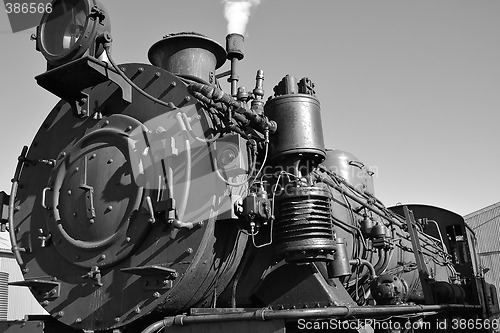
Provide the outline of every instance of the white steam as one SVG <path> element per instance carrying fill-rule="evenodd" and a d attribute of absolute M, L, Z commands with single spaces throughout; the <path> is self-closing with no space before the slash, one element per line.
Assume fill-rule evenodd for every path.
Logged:
<path fill-rule="evenodd" d="M 250 15 L 251 8 L 258 5 L 261 0 L 245 0 L 237 1 L 221 0 L 224 5 L 224 11 L 225 17 L 228 23 L 227 29 L 228 34 L 235 33 L 239 34 L 244 35 L 246 26 L 248 22 Z"/>

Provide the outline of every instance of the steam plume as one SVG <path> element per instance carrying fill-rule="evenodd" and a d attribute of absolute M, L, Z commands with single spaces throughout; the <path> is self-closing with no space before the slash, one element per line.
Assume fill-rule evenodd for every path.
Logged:
<path fill-rule="evenodd" d="M 224 5 L 224 11 L 225 17 L 228 23 L 227 29 L 229 34 L 236 33 L 244 35 L 246 26 L 248 22 L 250 15 L 250 11 L 252 6 L 257 6 L 261 0 L 243 0 L 237 1 L 221 0 Z"/>

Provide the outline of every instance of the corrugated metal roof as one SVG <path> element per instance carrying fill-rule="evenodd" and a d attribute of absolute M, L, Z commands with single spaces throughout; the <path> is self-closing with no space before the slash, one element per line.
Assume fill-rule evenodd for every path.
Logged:
<path fill-rule="evenodd" d="M 481 254 L 485 254 L 500 253 L 500 242 L 497 241 L 500 239 L 500 202 L 489 206 L 467 215 L 464 218 L 466 222 L 476 234 L 478 241 L 478 249 Z"/>
<path fill-rule="evenodd" d="M 489 206 L 467 215 L 464 218 L 466 222 L 476 234 L 479 254 L 482 267 L 489 268 L 489 271 L 484 274 L 486 282 L 496 285 L 497 291 L 500 291 L 500 242 L 497 241 L 500 239 L 500 202 Z"/>
<path fill-rule="evenodd" d="M 8 316 L 8 291 L 9 274 L 6 272 L 0 272 L 0 320 L 7 320 Z"/>
<path fill-rule="evenodd" d="M 486 282 L 494 284 L 497 288 L 497 292 L 499 291 L 500 281 L 500 262 L 498 253 L 491 255 L 482 255 L 480 256 L 482 264 L 484 268 L 489 268 L 489 271 L 484 274 L 485 280 Z"/>

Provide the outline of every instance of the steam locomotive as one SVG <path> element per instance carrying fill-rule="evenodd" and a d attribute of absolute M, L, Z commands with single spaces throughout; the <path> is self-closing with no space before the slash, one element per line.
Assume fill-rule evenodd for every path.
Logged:
<path fill-rule="evenodd" d="M 198 33 L 169 34 L 149 48 L 149 63 L 115 64 L 110 51 L 112 42 L 109 17 L 103 6 L 95 0 L 76 1 L 55 0 L 36 31 L 37 48 L 47 59 L 47 71 L 35 78 L 40 86 L 61 98 L 46 118 L 30 146 L 23 149 L 14 175 L 9 204 L 8 226 L 15 256 L 25 279 L 10 284 L 29 287 L 51 318 L 27 318 L 44 325 L 28 326 L 36 332 L 144 332 L 234 332 L 277 332 L 313 329 L 356 331 L 483 330 L 498 328 L 490 318 L 499 312 L 496 290 L 484 280 L 476 250 L 476 238 L 460 216 L 448 210 L 426 205 L 401 205 L 388 208 L 375 196 L 372 172 L 357 158 L 348 152 L 325 148 L 319 102 L 311 79 L 286 76 L 274 88 L 274 93 L 264 102 L 263 71 L 258 70 L 252 91 L 238 86 L 237 63 L 243 59 L 243 35 L 231 34 L 226 37 L 226 48 Z M 227 93 L 220 88 L 219 81 L 227 76 L 232 89 Z M 231 71 L 215 73 L 229 59 Z"/>

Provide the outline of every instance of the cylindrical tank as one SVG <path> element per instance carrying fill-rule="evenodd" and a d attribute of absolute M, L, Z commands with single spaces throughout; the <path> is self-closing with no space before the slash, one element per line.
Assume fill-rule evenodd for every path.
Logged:
<path fill-rule="evenodd" d="M 237 200 L 239 193 L 246 193 L 246 182 L 231 187 L 219 177 L 216 168 L 231 166 L 231 159 L 217 158 L 226 154 L 228 143 L 221 139 L 210 145 L 185 135 L 182 129 L 188 120 L 194 136 L 201 137 L 212 128 L 204 110 L 189 94 L 186 84 L 178 77 L 161 68 L 145 64 L 123 64 L 125 73 L 137 74 L 134 83 L 150 94 L 158 93 L 158 87 L 172 87 L 160 97 L 172 104 L 172 108 L 161 106 L 133 90 L 133 103 L 124 105 L 115 98 L 116 87 L 105 83 L 93 87 L 89 94 L 92 101 L 107 109 L 103 119 L 90 120 L 72 116 L 70 104 L 62 101 L 55 106 L 36 135 L 27 155 L 27 160 L 57 159 L 52 168 L 42 164 L 25 165 L 19 178 L 19 190 L 12 194 L 17 208 L 13 214 L 14 234 L 12 244 L 28 250 L 21 253 L 23 278 L 44 308 L 61 322 L 80 330 L 104 331 L 125 326 L 151 313 L 166 315 L 182 313 L 191 307 L 210 307 L 231 281 L 243 254 L 247 236 L 240 232 L 236 223 L 218 223 L 218 219 L 230 219 L 233 206 L 232 198 Z M 239 149 L 239 140 L 229 153 L 244 164 L 246 149 Z M 245 178 L 247 169 L 242 169 Z"/>
<path fill-rule="evenodd" d="M 365 221 L 371 224 L 367 225 L 363 221 L 363 216 L 352 212 L 362 205 L 350 199 L 342 193 L 338 191 L 332 191 L 333 198 L 331 208 L 336 235 L 340 239 L 344 240 L 348 255 L 348 259 L 359 257 L 363 259 L 368 259 L 372 256 L 371 252 L 362 251 L 363 247 L 363 243 L 359 236 L 357 227 L 362 231 L 368 227 L 372 227 L 376 223 L 367 217 Z M 351 185 L 360 190 L 366 189 L 373 194 L 373 180 L 363 163 L 354 155 L 346 151 L 335 149 L 326 149 L 326 157 L 322 164 L 327 167 L 330 171 L 342 177 Z"/>
<path fill-rule="evenodd" d="M 273 98 L 264 105 L 265 115 L 279 124 L 279 129 L 270 137 L 269 159 L 271 160 L 295 154 L 299 154 L 310 155 L 312 159 L 322 161 L 325 156 L 325 151 L 320 110 L 320 104 L 317 98 L 311 95 L 303 94 L 289 94 Z"/>
<path fill-rule="evenodd" d="M 223 65 L 226 59 L 226 51 L 221 45 L 211 39 L 200 34 L 189 32 L 183 32 L 181 33 L 171 34 L 167 35 L 161 40 L 152 45 L 148 53 L 148 58 L 153 65 L 160 67 L 174 74 L 191 78 L 197 78 L 214 85 L 215 81 L 215 70 Z"/>
<path fill-rule="evenodd" d="M 362 192 L 366 191 L 374 195 L 374 184 L 372 174 L 361 160 L 349 152 L 337 149 L 326 149 L 326 157 L 323 163 L 328 169 L 342 177 L 350 184 Z"/>

